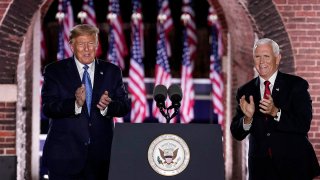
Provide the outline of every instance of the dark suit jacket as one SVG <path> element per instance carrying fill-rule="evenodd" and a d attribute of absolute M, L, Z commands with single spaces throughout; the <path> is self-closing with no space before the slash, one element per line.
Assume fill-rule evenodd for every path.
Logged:
<path fill-rule="evenodd" d="M 272 154 L 272 162 L 275 168 L 281 175 L 281 179 L 310 179 L 320 173 L 319 165 L 313 148 L 308 139 L 308 133 L 312 118 L 312 102 L 308 90 L 308 83 L 303 79 L 296 76 L 278 72 L 272 92 L 272 96 L 275 106 L 281 109 L 281 117 L 279 122 L 275 121 L 270 115 L 266 121 L 266 116 L 259 111 L 259 101 L 261 100 L 260 91 L 260 83 L 258 77 L 252 80 L 238 89 L 236 98 L 238 102 L 243 94 L 249 103 L 249 95 L 254 97 L 255 109 L 252 125 L 249 131 L 243 130 L 243 113 L 238 105 L 236 112 L 231 124 L 231 131 L 234 138 L 238 140 L 243 140 L 249 133 L 249 170 L 252 179 L 261 179 L 252 171 L 253 167 L 258 168 L 264 162 L 260 160 L 268 156 L 268 150 L 270 147 Z"/>
<path fill-rule="evenodd" d="M 81 80 L 75 62 L 74 57 L 53 63 L 47 66 L 44 73 L 44 82 L 42 90 L 42 106 L 44 114 L 51 119 L 48 133 L 43 152 L 43 164 L 48 167 L 49 171 L 60 174 L 70 174 L 79 173 L 84 167 L 89 153 L 91 153 L 91 157 L 99 166 L 108 168 L 113 132 L 113 123 L 112 116 L 120 117 L 125 115 L 129 112 L 130 106 L 127 93 L 123 84 L 121 70 L 116 66 L 110 63 L 100 60 L 95 60 L 95 68 L 94 83 L 92 95 L 91 112 L 89 117 L 85 104 L 82 108 L 81 114 L 75 116 L 75 92 L 77 88 L 81 86 Z M 109 93 L 109 96 L 112 100 L 108 107 L 107 115 L 103 117 L 96 106 L 101 96 L 106 89 Z"/>

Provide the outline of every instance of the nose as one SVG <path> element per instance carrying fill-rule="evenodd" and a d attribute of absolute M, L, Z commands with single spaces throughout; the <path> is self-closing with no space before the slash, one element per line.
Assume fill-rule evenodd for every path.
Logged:
<path fill-rule="evenodd" d="M 84 50 L 89 50 L 89 44 L 88 43 L 84 43 Z"/>
<path fill-rule="evenodd" d="M 262 64 L 266 63 L 267 59 L 265 57 L 261 57 L 260 62 L 260 64 Z"/>

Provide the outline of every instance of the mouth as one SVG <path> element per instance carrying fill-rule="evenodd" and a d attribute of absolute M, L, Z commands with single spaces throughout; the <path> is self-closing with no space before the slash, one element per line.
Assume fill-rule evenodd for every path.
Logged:
<path fill-rule="evenodd" d="M 269 68 L 266 66 L 260 66 L 260 68 L 259 66 L 260 70 L 267 70 Z"/>

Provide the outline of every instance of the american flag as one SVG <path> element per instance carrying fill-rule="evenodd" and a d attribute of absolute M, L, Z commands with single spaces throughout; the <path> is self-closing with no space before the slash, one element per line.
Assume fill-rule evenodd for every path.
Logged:
<path fill-rule="evenodd" d="M 59 0 L 58 11 L 56 17 L 59 21 L 59 25 L 60 27 L 59 32 L 58 43 L 58 47 L 57 60 L 65 59 L 66 58 L 71 57 L 73 53 L 72 52 L 69 46 L 69 33 L 71 29 L 72 29 L 74 25 L 74 21 L 72 8 L 71 5 L 70 0 Z"/>
<path fill-rule="evenodd" d="M 161 25 L 164 30 L 165 34 L 165 42 L 167 54 L 167 56 L 171 57 L 171 49 L 170 44 L 168 38 L 169 34 L 173 27 L 173 20 L 172 18 L 168 0 L 158 0 L 159 11 L 158 12 L 158 21 L 157 29 L 158 33 L 160 31 L 159 29 Z"/>
<path fill-rule="evenodd" d="M 108 10 L 108 16 L 107 16 L 109 23 L 110 27 L 109 32 L 109 47 L 107 55 L 107 59 L 112 63 L 117 65 L 123 70 L 125 67 L 124 58 L 127 54 L 128 53 L 126 44 L 125 39 L 122 28 L 122 19 L 120 15 L 120 9 L 119 0 L 110 0 Z"/>
<path fill-rule="evenodd" d="M 157 49 L 156 65 L 155 70 L 155 86 L 161 84 L 167 87 L 169 87 L 171 83 L 171 78 L 170 69 L 166 48 L 166 41 L 165 34 L 163 26 L 159 25 L 158 32 Z M 158 118 L 159 122 L 164 123 L 166 122 L 166 120 L 162 115 L 156 105 L 155 101 L 153 101 L 153 103 L 152 112 L 154 117 Z"/>
<path fill-rule="evenodd" d="M 192 2 L 192 0 L 183 0 L 182 13 L 182 17 L 181 17 L 185 26 L 186 31 L 187 35 L 187 39 L 189 47 L 190 54 L 191 58 L 190 58 L 192 62 L 195 58 L 197 41 L 196 29 L 195 18 L 195 14 L 191 6 Z"/>
<path fill-rule="evenodd" d="M 211 7 L 209 11 L 208 22 L 211 27 L 212 32 L 211 37 L 211 44 L 210 67 L 210 78 L 212 86 L 212 96 L 213 110 L 216 115 L 217 115 L 218 119 L 218 124 L 222 124 L 224 119 L 223 92 L 223 83 L 222 70 L 221 61 L 223 50 L 222 42 L 221 27 L 217 19 L 217 16 L 213 8 Z"/>
<path fill-rule="evenodd" d="M 195 55 L 196 49 L 197 40 L 196 33 L 196 26 L 194 22 L 194 13 L 191 7 L 191 0 L 183 0 L 182 14 L 181 18 L 185 27 L 184 33 L 183 52 L 182 59 L 181 82 L 181 86 L 183 94 L 186 95 L 182 98 L 180 113 L 181 111 L 181 123 L 187 123 L 191 122 L 194 117 L 194 105 L 195 101 L 194 98 L 195 94 L 194 90 L 192 73 L 193 71 L 193 63 Z"/>
<path fill-rule="evenodd" d="M 133 6 L 133 10 L 131 26 L 132 32 L 131 36 L 132 40 L 131 55 L 129 74 L 128 89 L 132 96 L 131 117 L 131 122 L 138 123 L 143 122 L 146 117 L 149 116 L 149 111 L 146 96 L 147 95 L 144 80 L 145 73 L 144 72 L 144 66 L 142 61 L 143 53 L 143 39 L 140 37 L 143 37 L 143 24 L 141 12 L 141 7 L 140 0 L 132 0 Z"/>
<path fill-rule="evenodd" d="M 97 26 L 95 10 L 94 9 L 94 4 L 93 0 L 84 0 L 82 8 L 82 14 L 84 11 L 85 15 L 83 17 L 79 12 L 78 16 L 84 24 L 88 24 L 92 25 Z M 102 52 L 101 44 L 99 43 L 96 56 L 101 56 Z M 81 18 L 83 18 L 83 22 L 82 20 Z"/>

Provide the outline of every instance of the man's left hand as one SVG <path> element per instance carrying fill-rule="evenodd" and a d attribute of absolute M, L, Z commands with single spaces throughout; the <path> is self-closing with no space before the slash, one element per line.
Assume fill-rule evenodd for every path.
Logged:
<path fill-rule="evenodd" d="M 259 103 L 260 111 L 261 112 L 265 114 L 271 115 L 271 116 L 275 117 L 278 111 L 278 109 L 274 104 L 273 99 L 270 94 L 269 96 L 268 94 L 268 99 L 263 98 L 263 99 L 260 100 L 260 105 Z"/>
<path fill-rule="evenodd" d="M 102 95 L 100 99 L 98 104 L 97 105 L 98 108 L 103 111 L 111 102 L 112 101 L 108 94 L 108 91 L 105 91 Z"/>

